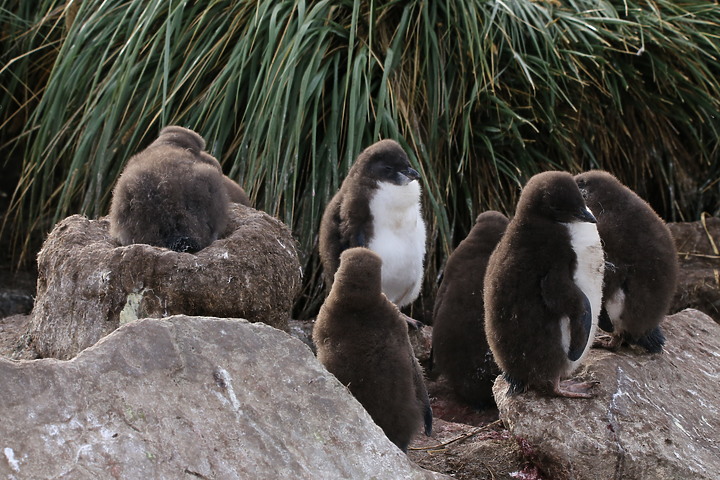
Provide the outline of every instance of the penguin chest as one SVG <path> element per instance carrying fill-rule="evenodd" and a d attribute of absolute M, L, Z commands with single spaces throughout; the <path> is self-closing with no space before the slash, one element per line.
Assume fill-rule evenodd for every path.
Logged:
<path fill-rule="evenodd" d="M 601 241 L 595 224 L 585 222 L 566 224 L 571 240 L 571 246 L 577 257 L 577 264 L 573 276 L 574 282 L 589 300 L 591 308 L 592 322 L 588 343 L 579 359 L 573 362 L 573 368 L 580 363 L 592 344 L 596 329 L 601 308 L 605 261 Z"/>
<path fill-rule="evenodd" d="M 368 244 L 369 248 L 378 254 L 382 260 L 382 290 L 388 298 L 398 306 L 407 305 L 417 298 L 422 283 L 426 233 L 420 207 L 420 189 L 418 181 L 414 181 L 404 186 L 381 183 L 370 201 L 370 211 L 373 217 L 373 233 Z"/>

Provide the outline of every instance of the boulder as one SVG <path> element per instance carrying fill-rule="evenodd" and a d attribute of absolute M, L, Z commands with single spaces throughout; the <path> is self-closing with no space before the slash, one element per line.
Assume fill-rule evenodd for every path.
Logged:
<path fill-rule="evenodd" d="M 673 313 L 688 307 L 700 310 L 714 318 L 716 322 L 720 323 L 720 255 L 716 249 L 720 249 L 720 218 L 710 217 L 705 217 L 704 221 L 667 224 L 676 243 L 680 268 L 678 285 L 671 309 Z"/>
<path fill-rule="evenodd" d="M 534 392 L 506 396 L 508 385 L 500 376 L 496 381 L 494 391 L 501 417 L 511 432 L 535 446 L 548 477 L 555 479 L 621 479 L 626 480 L 715 479 L 720 469 L 720 387 L 720 327 L 710 317 L 696 310 L 685 310 L 667 318 L 663 324 L 667 340 L 663 354 L 649 354 L 627 348 L 618 351 L 592 350 L 576 377 L 600 382 L 594 399 L 572 399 L 540 396 Z"/>
<path fill-rule="evenodd" d="M 0 319 L 11 316 L 21 314 L 29 314 L 33 307 L 34 302 L 36 278 L 33 272 L 24 271 L 22 272 L 13 272 L 0 267 Z"/>
<path fill-rule="evenodd" d="M 159 319 L 143 319 L 124 325 L 69 361 L 54 359 L 12 361 L 0 357 L 0 417 L 0 478 L 111 478 L 126 479 L 151 478 L 366 478 L 427 479 L 446 477 L 419 468 L 388 440 L 346 388 L 322 367 L 305 344 L 272 327 L 243 320 L 176 316 Z"/>
<path fill-rule="evenodd" d="M 288 227 L 265 213 L 237 204 L 231 204 L 229 234 L 194 254 L 177 252 L 144 244 L 121 246 L 110 236 L 107 217 L 95 221 L 75 214 L 60 222 L 50 234 L 38 255 L 37 296 L 28 335 L 30 346 L 41 357 L 68 359 L 125 323 L 144 317 L 160 317 L 178 314 L 232 318 L 245 318 L 252 322 L 263 322 L 286 331 L 294 299 L 301 286 L 301 269 L 294 240 Z"/>

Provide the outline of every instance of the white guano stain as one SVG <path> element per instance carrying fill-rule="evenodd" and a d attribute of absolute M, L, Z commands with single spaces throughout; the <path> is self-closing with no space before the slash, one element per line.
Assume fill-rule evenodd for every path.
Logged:
<path fill-rule="evenodd" d="M 15 457 L 15 455 L 13 449 L 9 447 L 5 447 L 4 450 L 4 454 L 7 459 L 10 466 L 14 471 L 19 473 L 20 469 L 20 465 L 18 460 Z"/>

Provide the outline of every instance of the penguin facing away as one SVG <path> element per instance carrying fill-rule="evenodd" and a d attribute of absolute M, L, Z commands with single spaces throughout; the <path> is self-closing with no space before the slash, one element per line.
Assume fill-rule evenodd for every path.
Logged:
<path fill-rule="evenodd" d="M 225 230 L 228 218 L 228 197 L 219 163 L 209 155 L 201 156 L 205 143 L 202 137 L 192 130 L 170 125 L 162 130 L 158 138 L 145 149 L 129 159 L 113 191 L 110 213 L 110 233 L 123 245 L 142 243 L 168 248 L 180 252 L 195 252 L 207 246 L 219 237 Z"/>
<path fill-rule="evenodd" d="M 381 257 L 367 248 L 357 247 L 343 251 L 330 293 L 321 307 L 313 329 L 313 340 L 316 346 L 318 359 L 335 377 L 349 389 L 391 441 L 406 452 L 409 443 L 424 422 L 426 436 L 432 432 L 432 412 L 421 368 L 415 358 L 407 333 L 407 326 L 397 306 L 390 302 L 381 291 Z"/>
<path fill-rule="evenodd" d="M 604 256 L 594 217 L 585 204 L 579 189 L 570 173 L 551 171 L 534 175 L 522 190 L 515 215 L 490 258 L 485 279 L 485 324 L 487 339 L 497 364 L 510 384 L 509 393 L 517 393 L 531 388 L 561 396 L 589 398 L 594 383 L 565 380 L 581 363 L 592 343 L 601 306 L 604 265 Z"/>
<path fill-rule="evenodd" d="M 360 246 L 370 248 L 382 258 L 382 290 L 392 302 L 401 307 L 411 303 L 418 297 L 422 284 L 426 233 L 420 205 L 419 173 L 411 167 L 407 155 L 397 142 L 390 140 L 382 140 L 370 146 L 360 153 L 338 191 L 325 208 L 320 227 L 319 248 L 326 286 L 330 287 L 339 264 L 340 254 L 346 249 Z"/>
<path fill-rule="evenodd" d="M 459 243 L 448 259 L 445 267 L 442 281 L 437 292 L 433 314 L 432 351 L 433 369 L 445 376 L 455 392 L 465 401 L 474 406 L 481 408 L 494 405 L 492 390 L 493 383 L 500 371 L 495 363 L 485 335 L 483 289 L 485 273 L 490 256 L 503 234 L 509 221 L 505 215 L 496 211 L 486 211 L 478 216 L 474 225 L 465 239 Z"/>
<path fill-rule="evenodd" d="M 227 176 L 223 174 L 223 180 L 228 196 L 230 202 L 237 203 L 250 207 L 252 206 L 248 196 L 242 187 L 236 182 Z M 200 151 L 198 160 L 207 164 L 214 166 L 222 173 L 222 169 L 217 159 L 205 151 Z"/>
<path fill-rule="evenodd" d="M 623 342 L 640 345 L 652 353 L 660 353 L 666 340 L 660 325 L 668 311 L 676 289 L 679 270 L 676 247 L 671 234 L 665 223 L 645 201 L 608 172 L 593 170 L 576 175 L 575 179 L 589 207 L 597 219 L 597 227 L 604 246 L 607 261 L 602 309 L 599 324 L 601 329 L 611 333 L 609 339 L 600 337 L 595 344 L 613 350 Z"/>

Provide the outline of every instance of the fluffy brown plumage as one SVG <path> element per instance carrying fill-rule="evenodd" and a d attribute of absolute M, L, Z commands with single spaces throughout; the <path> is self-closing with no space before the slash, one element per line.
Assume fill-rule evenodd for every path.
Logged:
<path fill-rule="evenodd" d="M 248 196 L 242 187 L 236 182 L 226 175 L 223 175 L 223 180 L 228 196 L 230 202 L 237 203 L 250 207 L 252 206 Z M 199 154 L 198 160 L 209 165 L 215 166 L 220 171 L 222 171 L 219 163 L 216 158 L 206 152 L 202 151 Z"/>
<path fill-rule="evenodd" d="M 587 208 L 572 176 L 564 172 L 545 172 L 533 176 L 522 191 L 515 214 L 492 255 L 487 268 L 484 291 L 486 336 L 495 359 L 515 393 L 530 387 L 570 397 L 590 397 L 591 384 L 572 381 L 560 382 L 577 368 L 590 347 L 601 305 L 604 259 L 594 217 Z"/>
<path fill-rule="evenodd" d="M 467 402 L 479 408 L 494 404 L 492 389 L 495 378 L 500 372 L 494 361 L 485 335 L 483 289 L 485 273 L 490 256 L 507 227 L 508 219 L 500 212 L 488 211 L 480 214 L 468 235 L 457 247 L 448 258 L 436 297 L 433 315 L 432 349 L 433 369 L 446 377 L 456 393 Z"/>
<path fill-rule="evenodd" d="M 223 176 L 223 180 L 229 197 L 229 200 L 234 203 L 238 203 L 246 206 L 251 207 L 252 205 L 246 193 L 242 187 L 236 182 L 227 176 Z"/>
<path fill-rule="evenodd" d="M 178 126 L 170 126 L 163 129 L 155 141 L 129 160 L 114 189 L 110 212 L 110 233 L 123 245 L 143 243 L 166 248 L 181 252 L 195 252 L 209 245 L 222 234 L 227 224 L 228 196 L 219 163 L 211 156 L 201 150 L 206 146 L 203 138 L 194 131 Z"/>
<path fill-rule="evenodd" d="M 313 337 L 319 361 L 344 384 L 364 407 L 393 443 L 405 452 L 411 439 L 425 420 L 425 431 L 429 436 L 432 426 L 432 414 L 422 374 L 409 342 L 406 323 L 397 307 L 381 293 L 381 258 L 369 249 L 359 247 L 343 251 L 331 291 L 321 308 L 313 328 Z"/>
<path fill-rule="evenodd" d="M 665 341 L 660 325 L 668 311 L 676 289 L 679 269 L 675 244 L 665 223 L 647 203 L 608 172 L 595 170 L 576 175 L 575 179 L 583 194 L 587 204 L 597 218 L 597 227 L 604 246 L 607 263 L 603 296 L 603 305 L 599 325 L 602 329 L 612 333 L 609 342 L 599 341 L 600 346 L 614 348 L 624 341 L 642 346 L 652 353 L 661 352 Z"/>

